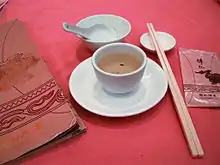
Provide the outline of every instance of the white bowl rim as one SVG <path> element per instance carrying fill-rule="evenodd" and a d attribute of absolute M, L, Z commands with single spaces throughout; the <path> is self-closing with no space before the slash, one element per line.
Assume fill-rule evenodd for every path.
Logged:
<path fill-rule="evenodd" d="M 139 72 L 145 67 L 146 67 L 148 59 L 148 57 L 147 57 L 145 52 L 142 49 L 135 45 L 128 43 L 116 42 L 118 43 L 114 43 L 108 44 L 106 45 L 101 47 L 94 52 L 91 59 L 92 65 L 98 72 L 100 72 L 105 75 L 115 77 L 124 77 L 128 76 L 133 75 Z M 102 50 L 109 47 L 114 46 L 116 45 L 125 46 L 129 46 L 139 51 L 144 57 L 144 58 L 143 62 L 139 68 L 132 72 L 127 73 L 123 74 L 117 74 L 109 73 L 104 71 L 98 67 L 95 61 L 95 56 Z"/>
<path fill-rule="evenodd" d="M 173 49 L 176 44 L 176 39 L 170 34 L 166 32 L 160 31 L 156 31 L 156 33 L 159 33 L 164 34 L 170 37 L 170 39 L 171 37 L 173 41 L 174 41 L 172 45 L 171 45 L 169 49 L 165 49 L 164 51 L 168 51 L 172 49 L 172 47 Z M 148 47 L 144 44 L 143 39 L 145 36 L 149 35 L 149 32 L 142 34 L 140 38 L 140 42 L 143 47 L 151 51 L 155 51 L 154 52 L 157 50 L 153 49 L 152 49 Z"/>
<path fill-rule="evenodd" d="M 85 41 L 90 43 L 94 43 L 98 44 L 101 43 L 99 44 L 103 43 L 107 43 L 116 42 L 121 40 L 127 36 L 128 36 L 131 31 L 131 23 L 126 19 L 125 18 L 118 15 L 112 14 L 94 14 L 96 15 L 92 15 L 84 18 L 77 22 L 76 26 L 79 26 L 79 24 L 89 18 L 103 16 L 111 16 L 119 18 L 127 23 L 128 27 L 128 29 L 129 29 L 125 35 L 121 36 L 121 37 L 114 40 L 109 41 L 105 42 L 101 41 L 94 41 L 87 39 L 83 39 L 82 37 L 78 36 L 79 37 Z"/>

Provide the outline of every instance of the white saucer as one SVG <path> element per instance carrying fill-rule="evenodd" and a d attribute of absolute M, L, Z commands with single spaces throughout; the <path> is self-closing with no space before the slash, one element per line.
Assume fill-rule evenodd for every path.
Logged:
<path fill-rule="evenodd" d="M 89 111 L 99 115 L 111 117 L 122 117 L 134 115 L 144 112 L 156 105 L 164 96 L 167 90 L 168 83 L 165 74 L 158 64 L 153 61 L 148 59 L 147 65 L 143 79 L 138 90 L 132 93 L 124 95 L 109 94 L 104 91 L 101 86 L 97 81 L 95 74 L 93 70 L 91 62 L 91 58 L 84 61 L 75 68 L 72 73 L 69 80 L 69 88 L 72 95 L 75 100 L 84 108 Z"/>
<path fill-rule="evenodd" d="M 159 42 L 164 51 L 168 51 L 170 50 L 175 46 L 176 42 L 175 38 L 171 35 L 167 33 L 163 32 L 158 32 L 157 30 L 156 35 L 158 39 L 158 43 Z M 148 50 L 152 52 L 156 52 L 155 48 L 150 35 L 149 33 L 147 33 L 143 34 L 140 38 L 140 42 L 142 45 L 143 46 Z"/>

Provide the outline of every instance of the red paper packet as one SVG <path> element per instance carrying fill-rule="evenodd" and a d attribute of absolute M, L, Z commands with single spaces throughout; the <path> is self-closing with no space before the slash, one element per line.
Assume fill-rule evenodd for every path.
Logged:
<path fill-rule="evenodd" d="M 187 106 L 190 107 L 220 107 L 220 61 L 219 57 L 216 53 L 190 49 L 180 48 L 179 51 L 181 68 L 183 83 L 186 102 Z"/>

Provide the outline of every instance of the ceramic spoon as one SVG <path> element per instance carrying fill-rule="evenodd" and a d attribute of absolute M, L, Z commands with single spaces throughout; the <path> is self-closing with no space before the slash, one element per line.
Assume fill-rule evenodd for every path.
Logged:
<path fill-rule="evenodd" d="M 81 28 L 75 25 L 74 25 L 67 23 L 63 23 L 63 29 L 67 32 L 73 33 L 79 35 L 84 38 L 87 39 L 91 39 L 91 37 L 90 37 L 92 33 L 94 33 L 96 31 L 104 31 L 108 32 L 109 30 L 105 25 L 101 24 L 96 24 L 88 28 Z"/>

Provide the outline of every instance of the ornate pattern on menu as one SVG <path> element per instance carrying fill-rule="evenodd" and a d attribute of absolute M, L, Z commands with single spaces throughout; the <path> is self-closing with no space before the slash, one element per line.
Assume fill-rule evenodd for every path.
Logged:
<path fill-rule="evenodd" d="M 56 85 L 55 80 L 51 79 L 37 88 L 28 93 L 23 95 L 20 97 L 10 101 L 0 106 L 0 136 L 9 133 L 34 121 L 58 108 L 63 105 L 66 101 L 66 100 L 62 93 L 60 89 L 53 88 L 57 86 Z M 26 104 L 23 108 L 18 108 L 23 105 Z"/>

